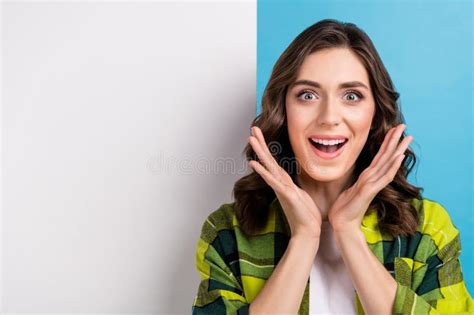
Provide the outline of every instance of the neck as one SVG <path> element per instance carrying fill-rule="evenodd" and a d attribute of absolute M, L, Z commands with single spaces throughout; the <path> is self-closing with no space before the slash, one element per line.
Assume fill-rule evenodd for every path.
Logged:
<path fill-rule="evenodd" d="M 350 170 L 340 177 L 329 181 L 319 181 L 314 179 L 310 176 L 302 169 L 301 174 L 297 176 L 296 180 L 299 187 L 307 192 L 321 211 L 323 221 L 327 221 L 328 217 L 327 215 L 330 208 L 342 192 L 350 187 L 354 182 L 354 171 L 355 165 L 353 165 Z"/>

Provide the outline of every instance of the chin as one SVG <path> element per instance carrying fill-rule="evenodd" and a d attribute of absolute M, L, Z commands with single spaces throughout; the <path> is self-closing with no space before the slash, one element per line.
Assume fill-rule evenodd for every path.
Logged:
<path fill-rule="evenodd" d="M 308 176 L 317 181 L 324 182 L 328 182 L 340 179 L 344 176 L 344 173 L 341 167 L 324 165 L 318 164 L 320 165 L 315 165 L 311 167 L 311 165 L 309 165 L 309 169 L 308 170 L 308 165 L 304 170 Z"/>
<path fill-rule="evenodd" d="M 335 181 L 341 178 L 343 176 L 340 174 L 314 174 L 314 173 L 309 176 L 316 181 L 321 182 L 330 182 Z"/>

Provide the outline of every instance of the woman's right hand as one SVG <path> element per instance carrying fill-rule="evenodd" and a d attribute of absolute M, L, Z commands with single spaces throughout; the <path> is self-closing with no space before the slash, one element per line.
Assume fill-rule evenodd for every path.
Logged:
<path fill-rule="evenodd" d="M 254 160 L 249 161 L 250 166 L 261 175 L 268 185 L 272 187 L 284 211 L 291 230 L 291 237 L 303 237 L 313 239 L 319 239 L 321 231 L 322 216 L 319 209 L 307 192 L 303 190 L 295 184 L 290 176 L 276 161 L 272 155 L 266 143 L 262 131 L 258 126 L 251 127 L 252 133 L 248 140 L 262 164 Z"/>

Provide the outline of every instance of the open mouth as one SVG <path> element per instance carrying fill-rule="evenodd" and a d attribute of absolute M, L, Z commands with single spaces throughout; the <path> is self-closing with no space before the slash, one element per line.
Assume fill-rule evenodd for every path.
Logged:
<path fill-rule="evenodd" d="M 337 151 L 341 148 L 347 143 L 348 139 L 345 139 L 344 142 L 338 144 L 332 145 L 325 145 L 320 143 L 314 142 L 310 137 L 309 140 L 310 142 L 317 150 L 328 153 L 333 153 Z"/>

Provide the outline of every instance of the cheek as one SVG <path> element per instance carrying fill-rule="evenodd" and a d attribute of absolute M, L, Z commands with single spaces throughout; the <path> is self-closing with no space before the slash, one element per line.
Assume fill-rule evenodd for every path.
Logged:
<path fill-rule="evenodd" d="M 312 111 L 310 107 L 306 106 L 302 106 L 298 104 L 289 104 L 286 108 L 286 112 L 287 120 L 289 128 L 296 130 L 306 130 L 307 126 L 311 124 L 315 117 L 314 111 Z"/>
<path fill-rule="evenodd" d="M 309 124 L 311 124 L 311 117 L 308 115 L 294 108 L 290 107 L 287 111 L 287 118 L 286 116 L 287 122 L 288 130 L 290 141 L 295 145 L 301 145 L 298 143 L 303 139 L 302 135 L 304 135 L 306 129 Z"/>
<path fill-rule="evenodd" d="M 296 157 L 301 157 L 305 151 L 304 147 L 303 136 L 305 129 L 305 122 L 301 115 L 295 114 L 295 112 L 290 110 L 289 113 L 287 110 L 287 121 L 288 135 L 290 143 L 292 150 Z"/>
<path fill-rule="evenodd" d="M 373 111 L 369 109 L 364 109 L 366 110 L 353 111 L 348 120 L 348 124 L 352 130 L 353 136 L 355 136 L 353 145 L 351 147 L 352 151 L 350 155 L 350 159 L 356 159 L 362 150 L 367 141 L 368 134 L 369 134 L 373 116 Z"/>
<path fill-rule="evenodd" d="M 349 113 L 347 113 L 346 117 L 348 117 L 348 121 L 350 125 L 351 125 L 355 132 L 362 133 L 368 132 L 369 128 L 370 129 L 373 117 L 373 109 L 369 107 L 370 108 L 361 108 L 360 110 L 356 110 L 352 111 Z"/>
<path fill-rule="evenodd" d="M 299 122 L 303 119 L 304 115 L 304 113 L 298 106 L 288 105 L 286 108 L 286 113 L 288 122 L 295 126 L 299 125 Z"/>

